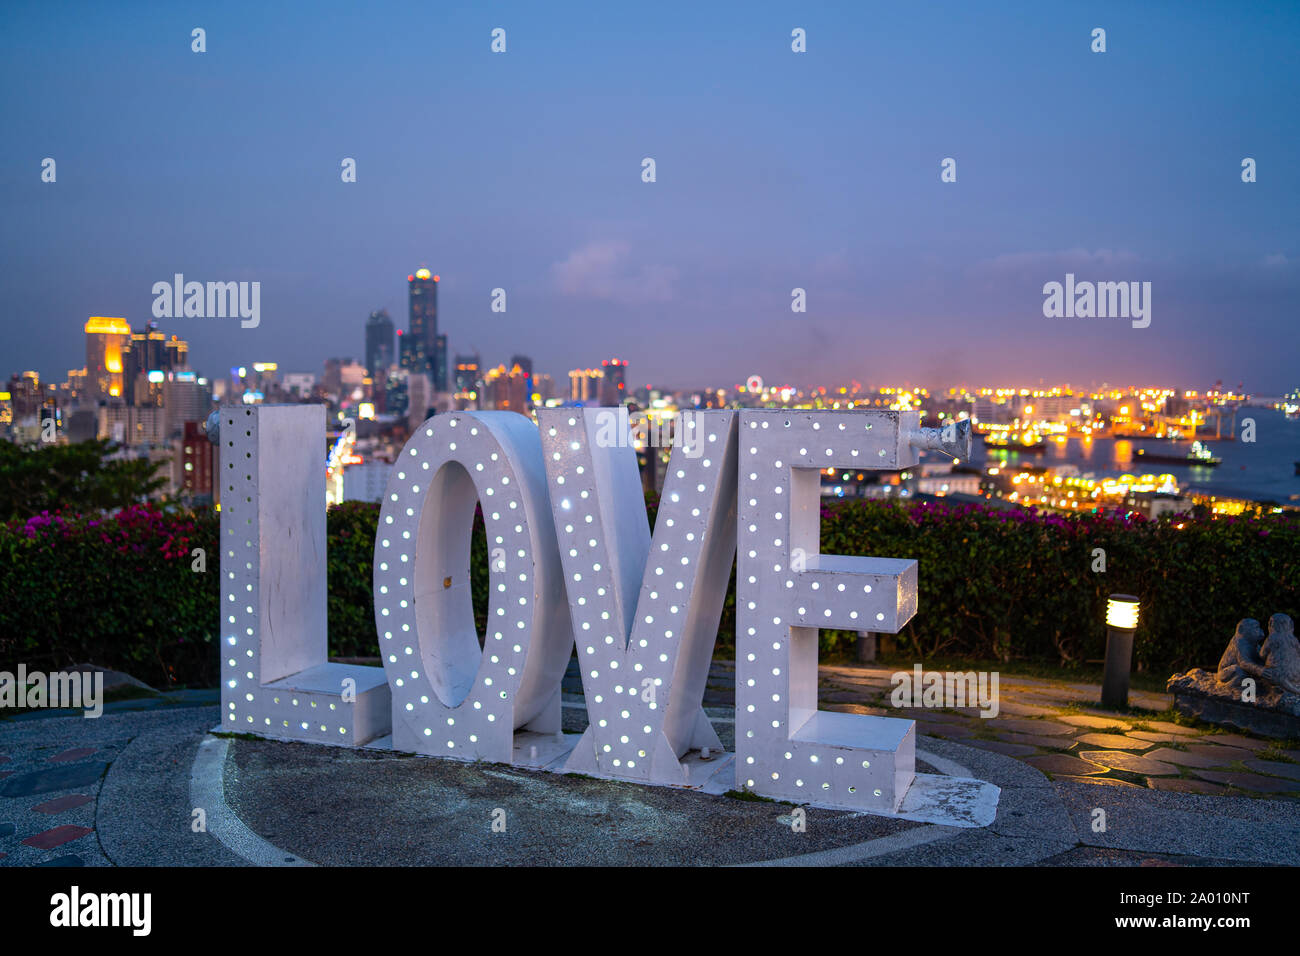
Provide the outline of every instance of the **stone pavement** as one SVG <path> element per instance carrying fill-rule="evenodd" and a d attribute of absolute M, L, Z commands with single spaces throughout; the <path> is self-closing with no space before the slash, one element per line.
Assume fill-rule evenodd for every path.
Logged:
<path fill-rule="evenodd" d="M 1001 674 L 999 678 L 999 706 L 996 718 L 981 718 L 979 708 L 939 709 L 898 709 L 889 702 L 892 668 L 880 666 L 828 667 L 821 667 L 820 706 L 824 709 L 914 717 L 920 733 L 1020 759 L 1053 779 L 1093 785 L 1220 795 L 1270 795 L 1292 799 L 1300 798 L 1300 742 L 1272 740 L 1225 732 L 1207 725 L 1175 722 L 1169 694 L 1134 691 L 1129 695 L 1130 710 L 1120 715 L 1101 708 L 1099 686 Z"/>
<path fill-rule="evenodd" d="M 1098 688 L 1008 676 L 1001 681 L 1001 714 L 990 721 L 970 714 L 918 710 L 918 771 L 976 776 L 1001 788 L 996 819 L 986 828 L 965 829 L 809 807 L 805 832 L 794 832 L 789 805 L 488 765 L 208 734 L 219 718 L 215 690 L 121 702 L 96 721 L 44 711 L 0 720 L 0 866 L 473 864 L 1046 865 L 1050 866 L 1300 864 L 1300 801 L 1295 748 L 1237 735 L 1215 734 L 1136 713 L 1115 718 L 1089 705 Z M 822 667 L 822 708 L 888 713 L 889 668 Z M 732 667 L 719 661 L 710 678 L 705 705 L 725 745 L 732 745 Z M 587 721 L 579 687 L 566 680 L 565 730 L 580 731 Z M 1135 693 L 1133 702 L 1161 715 L 1168 699 Z M 496 811 L 504 811 L 505 833 L 490 827 Z M 204 810 L 205 827 L 194 827 L 194 809 Z"/>

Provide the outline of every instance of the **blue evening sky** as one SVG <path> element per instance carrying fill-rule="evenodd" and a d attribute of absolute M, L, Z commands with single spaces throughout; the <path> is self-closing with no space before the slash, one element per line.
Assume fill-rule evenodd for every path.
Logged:
<path fill-rule="evenodd" d="M 365 317 L 380 306 L 406 326 L 406 275 L 423 263 L 441 275 L 440 322 L 454 352 L 477 350 L 489 364 L 523 352 L 563 387 L 566 370 L 615 355 L 630 359 L 629 382 L 674 386 L 730 385 L 752 374 L 792 384 L 1151 382 L 1197 387 L 1219 380 L 1271 395 L 1300 385 L 1296 331 L 1300 307 L 1300 3 L 1169 2 L 533 3 L 6 3 L 0 11 L 0 374 L 34 367 L 55 381 L 85 362 L 81 327 L 88 315 L 124 316 L 136 327 L 151 319 L 152 283 L 172 279 L 261 282 L 261 327 L 194 317 L 160 322 L 190 341 L 195 365 L 209 374 L 262 359 L 317 373 L 326 356 L 362 356 Z M 1045 319 L 1042 286 L 1070 271 L 1080 280 L 1152 282 L 1152 325 L 1138 330 L 1122 319 Z M 1258 183 L 1241 182 L 1242 157 L 1258 160 Z M 357 159 L 358 182 L 340 182 L 342 158 Z M 1107 53 L 1090 52 L 1092 28 L 1106 28 Z M 792 288 L 806 288 L 808 312 L 791 313 Z M 42 158 L 57 160 L 57 183 L 40 182 Z M 944 157 L 957 159 L 957 183 L 939 181 Z M 206 29 L 207 53 L 190 52 L 192 28 Z M 506 29 L 507 53 L 490 52 L 492 28 Z M 494 287 L 507 289 L 508 312 L 489 310 Z M 792 28 L 807 30 L 807 53 L 790 51 Z M 642 158 L 656 160 L 657 183 L 641 182 Z"/>

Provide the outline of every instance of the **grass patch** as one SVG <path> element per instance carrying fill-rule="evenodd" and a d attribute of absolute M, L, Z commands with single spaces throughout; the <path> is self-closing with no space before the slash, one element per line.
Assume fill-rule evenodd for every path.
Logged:
<path fill-rule="evenodd" d="M 1294 764 L 1298 762 L 1286 753 L 1282 746 L 1276 743 L 1272 743 L 1257 753 L 1257 757 L 1262 760 L 1284 763 L 1289 763 Z"/>
<path fill-rule="evenodd" d="M 790 806 L 792 807 L 797 805 L 789 801 L 777 800 L 761 796 L 751 791 L 734 789 L 724 792 L 723 796 L 736 800 L 746 802 L 758 802 Z"/>

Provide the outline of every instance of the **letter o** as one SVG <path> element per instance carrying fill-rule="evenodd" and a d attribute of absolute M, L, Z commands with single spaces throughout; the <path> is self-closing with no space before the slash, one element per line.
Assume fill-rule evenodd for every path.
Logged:
<path fill-rule="evenodd" d="M 569 659 L 572 639 L 538 430 L 531 421 L 515 412 L 491 411 L 439 414 L 418 428 L 393 466 L 377 526 L 374 565 L 375 618 L 382 660 L 392 692 L 394 750 L 513 764 L 518 727 L 553 734 L 560 730 L 560 682 Z M 502 567 L 490 562 L 488 619 L 481 645 L 474 619 L 470 572 L 470 550 L 475 508 L 481 502 L 489 549 L 504 548 Z"/>

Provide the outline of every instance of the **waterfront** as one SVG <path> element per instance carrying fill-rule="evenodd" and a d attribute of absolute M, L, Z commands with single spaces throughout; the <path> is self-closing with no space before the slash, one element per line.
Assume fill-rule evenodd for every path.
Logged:
<path fill-rule="evenodd" d="M 975 463 L 1056 467 L 1067 463 L 1076 466 L 1081 474 L 1111 477 L 1123 474 L 1172 474 L 1183 493 L 1194 491 L 1222 496 L 1285 503 L 1300 499 L 1300 479 L 1295 472 L 1295 462 L 1300 459 L 1300 420 L 1287 418 L 1281 411 L 1265 408 L 1243 408 L 1238 417 L 1238 436 L 1244 419 L 1255 419 L 1255 442 L 1220 440 L 1207 442 L 1212 455 L 1223 460 L 1219 466 L 1210 468 L 1144 461 L 1136 449 L 1145 448 L 1150 453 L 1185 455 L 1191 448 L 1191 440 L 1174 442 L 1158 439 L 1098 438 L 1088 441 L 1072 437 L 1061 443 L 1049 440 L 1043 453 L 1035 454 L 978 445 Z"/>

